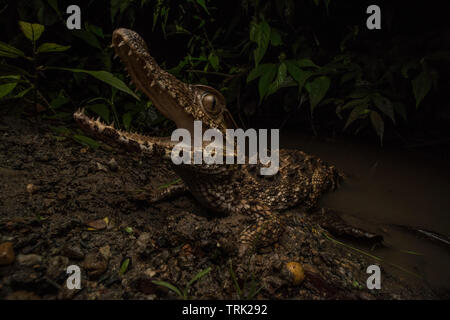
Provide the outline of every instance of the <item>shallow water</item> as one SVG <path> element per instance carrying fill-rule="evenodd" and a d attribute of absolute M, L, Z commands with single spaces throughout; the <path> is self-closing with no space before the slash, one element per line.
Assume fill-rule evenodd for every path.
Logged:
<path fill-rule="evenodd" d="M 423 152 L 401 149 L 393 149 L 370 146 L 362 143 L 339 140 L 321 140 L 287 132 L 280 137 L 280 147 L 301 149 L 335 165 L 348 176 L 341 188 L 325 196 L 319 206 L 335 209 L 344 213 L 343 218 L 352 223 L 383 235 L 387 247 L 372 249 L 356 244 L 356 245 L 367 252 L 383 259 L 382 266 L 391 269 L 396 269 L 398 277 L 410 277 L 407 273 L 392 265 L 399 266 L 419 275 L 433 287 L 450 289 L 450 250 L 448 246 L 438 244 L 395 225 L 424 228 L 448 236 L 450 235 L 450 164 Z"/>

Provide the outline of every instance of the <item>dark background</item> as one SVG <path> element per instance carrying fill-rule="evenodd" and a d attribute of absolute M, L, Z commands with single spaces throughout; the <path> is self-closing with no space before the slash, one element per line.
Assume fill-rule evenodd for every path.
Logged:
<path fill-rule="evenodd" d="M 120 62 L 112 59 L 112 49 L 108 48 L 112 30 L 119 27 L 131 28 L 141 34 L 148 42 L 151 53 L 163 67 L 188 82 L 207 83 L 221 90 L 227 98 L 229 108 L 240 125 L 246 127 L 292 128 L 305 134 L 331 137 L 338 136 L 355 137 L 370 144 L 425 148 L 446 156 L 450 142 L 449 75 L 450 45 L 449 8 L 448 1 L 317 1 L 313 0 L 245 1 L 206 1 L 204 8 L 201 1 L 77 1 L 81 9 L 82 31 L 72 31 L 65 28 L 66 7 L 74 1 L 7 1 L 0 6 L 0 20 L 1 40 L 20 49 L 31 56 L 32 47 L 19 28 L 18 20 L 45 25 L 45 30 L 38 43 L 48 42 L 72 46 L 68 51 L 39 54 L 35 64 L 22 59 L 1 58 L 2 75 L 11 74 L 11 65 L 26 70 L 37 77 L 31 79 L 40 94 L 34 95 L 34 89 L 23 97 L 14 96 L 24 88 L 19 84 L 14 91 L 0 100 L 7 107 L 13 101 L 21 100 L 23 115 L 37 114 L 55 121 L 70 122 L 70 112 L 81 106 L 95 105 L 89 110 L 107 120 L 117 118 L 123 127 L 153 134 L 163 134 L 174 128 L 144 98 L 139 101 L 84 73 L 70 73 L 45 68 L 51 66 L 75 68 L 86 70 L 104 70 L 127 82 Z M 259 64 L 274 64 L 277 69 L 287 60 L 309 59 L 319 67 L 300 67 L 312 73 L 301 89 L 288 71 L 282 81 L 289 86 L 275 87 L 273 93 L 260 99 L 258 79 L 247 82 L 247 77 L 255 67 L 253 52 L 260 44 L 250 38 L 250 28 L 264 22 L 278 33 L 281 43 L 270 42 Z M 330 84 L 324 96 L 311 112 L 311 93 L 305 87 L 320 75 L 326 77 Z M 382 30 L 366 29 L 366 7 L 375 3 L 381 7 Z M 349 102 L 374 95 L 383 97 L 384 104 L 380 107 L 370 97 L 362 111 L 357 109 L 360 104 Z M 413 82 L 420 84 L 417 88 L 429 87 L 418 107 Z M 372 113 L 377 113 L 381 120 L 373 122 Z M 270 82 L 277 82 L 275 73 Z M 354 120 L 346 126 L 353 114 Z M 10 112 L 19 112 L 17 107 Z"/>

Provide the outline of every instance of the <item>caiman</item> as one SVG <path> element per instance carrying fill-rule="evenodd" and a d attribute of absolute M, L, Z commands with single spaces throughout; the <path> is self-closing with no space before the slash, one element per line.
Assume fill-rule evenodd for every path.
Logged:
<path fill-rule="evenodd" d="M 172 165 L 174 170 L 181 178 L 184 184 L 180 186 L 172 186 L 159 196 L 163 197 L 186 187 L 198 202 L 207 209 L 217 213 L 229 215 L 239 213 L 252 217 L 254 222 L 247 226 L 243 226 L 239 244 L 239 255 L 242 256 L 256 248 L 270 245 L 275 242 L 283 231 L 283 224 L 278 212 L 294 206 L 301 206 L 304 210 L 313 208 L 322 194 L 337 187 L 342 176 L 337 169 L 318 158 L 298 150 L 283 150 L 279 151 L 279 172 L 272 176 L 259 175 L 258 165 L 238 164 L 204 164 L 200 165 L 190 164 Z M 174 122 L 178 128 L 188 129 L 194 136 L 194 120 L 201 120 L 204 129 L 215 128 L 225 134 L 225 129 L 237 127 L 230 112 L 227 108 L 225 99 L 219 91 L 209 86 L 184 83 L 158 66 L 155 60 L 150 54 L 145 41 L 134 31 L 122 28 L 114 31 L 111 45 L 124 64 L 132 81 L 152 102 L 163 115 Z M 74 114 L 74 118 L 84 131 L 110 144 L 115 145 L 153 157 L 157 156 L 166 159 L 171 163 L 170 154 L 175 143 L 168 138 L 154 137 L 119 130 L 115 127 L 90 118 L 80 109 Z"/>

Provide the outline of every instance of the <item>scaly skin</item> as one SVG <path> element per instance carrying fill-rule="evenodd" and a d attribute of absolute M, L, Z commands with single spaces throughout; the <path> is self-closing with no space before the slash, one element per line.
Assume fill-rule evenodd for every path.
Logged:
<path fill-rule="evenodd" d="M 258 247 L 266 246 L 276 241 L 283 231 L 283 224 L 277 214 L 278 211 L 299 205 L 306 209 L 314 208 L 319 197 L 328 190 L 336 188 L 341 176 L 336 169 L 317 158 L 298 150 L 280 150 L 280 170 L 273 176 L 259 176 L 259 165 L 218 164 L 210 165 L 191 165 L 187 164 L 173 165 L 174 170 L 181 178 L 186 186 L 200 204 L 212 211 L 224 214 L 244 214 L 254 218 L 254 222 L 243 229 L 240 239 L 239 252 L 241 256 Z M 220 92 L 208 86 L 186 84 L 160 68 L 150 55 L 143 39 L 133 31 L 125 29 L 118 29 L 113 32 L 112 46 L 125 65 L 133 83 L 151 99 L 158 110 L 169 119 L 175 122 L 178 128 L 188 129 L 193 137 L 193 120 L 201 120 L 205 129 L 215 128 L 225 134 L 225 128 L 236 128 L 235 122 L 226 107 L 224 98 Z M 112 145 L 118 145 L 131 151 L 142 152 L 150 157 L 156 156 L 171 162 L 170 155 L 174 144 L 167 138 L 150 137 L 117 130 L 112 126 L 90 118 L 81 111 L 77 111 L 73 117 L 86 132 Z"/>

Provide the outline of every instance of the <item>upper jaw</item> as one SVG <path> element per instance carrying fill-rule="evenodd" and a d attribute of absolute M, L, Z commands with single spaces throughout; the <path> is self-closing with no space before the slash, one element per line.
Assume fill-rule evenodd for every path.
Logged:
<path fill-rule="evenodd" d="M 114 31 L 112 38 L 112 44 L 117 54 L 125 65 L 133 83 L 137 86 L 138 89 L 145 93 L 163 115 L 176 123 L 178 127 L 185 127 L 186 123 L 193 122 L 193 117 L 187 112 L 184 109 L 195 104 L 195 93 L 192 87 L 177 79 L 172 75 L 160 68 L 153 57 L 149 54 L 147 46 L 142 38 L 135 32 L 131 30 L 121 28 Z"/>

